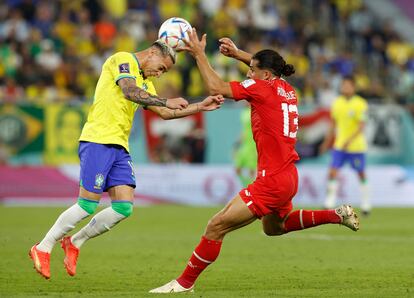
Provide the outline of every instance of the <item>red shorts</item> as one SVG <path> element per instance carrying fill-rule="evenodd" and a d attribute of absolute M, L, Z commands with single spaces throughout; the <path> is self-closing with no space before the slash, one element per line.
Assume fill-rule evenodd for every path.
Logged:
<path fill-rule="evenodd" d="M 293 209 L 291 201 L 297 192 L 298 188 L 298 175 L 296 167 L 293 164 L 285 170 L 276 174 L 264 175 L 259 175 L 254 182 L 239 192 L 240 196 L 256 217 L 260 218 L 271 213 L 277 214 L 281 218 L 283 218 Z"/>

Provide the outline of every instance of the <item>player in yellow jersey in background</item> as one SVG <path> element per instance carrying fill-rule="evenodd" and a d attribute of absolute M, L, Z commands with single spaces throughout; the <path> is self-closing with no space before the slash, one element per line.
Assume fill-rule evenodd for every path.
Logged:
<path fill-rule="evenodd" d="M 198 103 L 190 104 L 183 98 L 162 98 L 157 95 L 150 77 L 157 78 L 170 69 L 175 62 L 176 52 L 162 41 L 156 41 L 151 47 L 136 53 L 119 52 L 109 57 L 104 64 L 96 88 L 93 102 L 79 140 L 80 176 L 80 187 L 78 202 L 62 213 L 40 243 L 34 245 L 28 254 L 33 260 L 35 269 L 46 279 L 50 278 L 50 254 L 57 241 L 61 240 L 61 245 L 65 254 L 64 264 L 68 274 L 72 276 L 76 274 L 76 266 L 80 247 L 87 240 L 105 233 L 118 223 L 131 215 L 133 208 L 135 177 L 133 165 L 129 152 L 128 140 L 136 110 L 140 107 L 146 108 L 157 114 L 164 119 L 171 119 L 183 117 L 202 111 L 210 111 L 219 108 L 224 99 L 221 95 L 208 97 Z M 70 231 L 82 220 L 95 212 L 103 192 L 108 192 L 111 199 L 111 206 L 97 213 L 85 227 L 70 237 L 63 237 Z"/>
<path fill-rule="evenodd" d="M 362 213 L 366 215 L 370 212 L 371 206 L 366 174 L 365 170 L 367 145 L 366 138 L 364 134 L 364 128 L 367 115 L 368 105 L 365 99 L 355 93 L 355 83 L 353 77 L 345 77 L 342 82 L 341 89 L 341 94 L 334 102 L 331 108 L 331 112 L 332 124 L 330 132 L 325 139 L 321 146 L 321 151 L 325 152 L 334 139 L 329 176 L 327 195 L 325 202 L 325 208 L 329 209 L 335 206 L 337 197 L 338 183 L 337 179 L 338 171 L 345 163 L 349 162 L 351 166 L 358 174 L 360 185 L 361 205 Z"/>

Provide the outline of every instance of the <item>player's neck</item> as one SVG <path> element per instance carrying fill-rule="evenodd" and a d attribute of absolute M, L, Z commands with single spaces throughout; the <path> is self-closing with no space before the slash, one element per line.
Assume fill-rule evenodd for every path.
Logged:
<path fill-rule="evenodd" d="M 277 76 L 273 76 L 268 78 L 266 79 L 267 78 L 263 78 L 263 80 L 269 81 L 269 82 L 278 80 L 279 79 L 281 78 Z"/>
<path fill-rule="evenodd" d="M 134 54 L 137 59 L 139 66 L 141 75 L 146 79 L 143 72 L 143 68 L 145 67 L 146 61 L 147 59 L 146 58 L 148 54 L 147 51 L 148 51 L 147 49 L 142 51 L 134 53 Z"/>

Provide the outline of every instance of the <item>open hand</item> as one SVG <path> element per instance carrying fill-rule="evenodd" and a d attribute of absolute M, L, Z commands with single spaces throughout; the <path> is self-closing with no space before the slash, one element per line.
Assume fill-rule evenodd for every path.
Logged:
<path fill-rule="evenodd" d="M 196 30 L 197 29 L 193 27 L 191 31 L 188 33 L 189 37 L 188 40 L 184 39 L 183 40 L 186 46 L 181 48 L 182 51 L 186 51 L 188 52 L 194 57 L 204 53 L 206 45 L 206 34 L 203 34 L 201 40 L 198 37 Z"/>
<path fill-rule="evenodd" d="M 166 107 L 170 108 L 171 109 L 180 109 L 178 110 L 184 109 L 188 106 L 188 102 L 184 98 L 178 97 L 180 98 L 173 98 L 167 99 L 166 103 Z"/>

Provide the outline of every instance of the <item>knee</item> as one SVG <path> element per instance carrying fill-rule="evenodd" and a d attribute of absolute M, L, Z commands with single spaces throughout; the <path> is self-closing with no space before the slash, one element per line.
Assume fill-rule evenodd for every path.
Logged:
<path fill-rule="evenodd" d="M 99 204 L 99 201 L 93 200 L 88 199 L 79 197 L 77 203 L 80 207 L 90 215 L 93 214 L 96 210 Z"/>
<path fill-rule="evenodd" d="M 224 217 L 223 216 L 219 214 L 210 219 L 207 225 L 206 232 L 206 234 L 207 238 L 212 239 L 216 239 L 221 238 L 223 237 L 225 233 L 224 229 L 225 223 Z"/>
<path fill-rule="evenodd" d="M 280 226 L 276 228 L 274 227 L 270 228 L 266 228 L 266 226 L 263 230 L 265 234 L 265 235 L 270 236 L 279 236 L 284 234 L 284 230 L 283 227 Z"/>
<path fill-rule="evenodd" d="M 133 203 L 129 201 L 113 201 L 112 204 L 112 209 L 116 212 L 124 216 L 124 217 L 128 217 L 132 214 L 133 210 Z"/>

